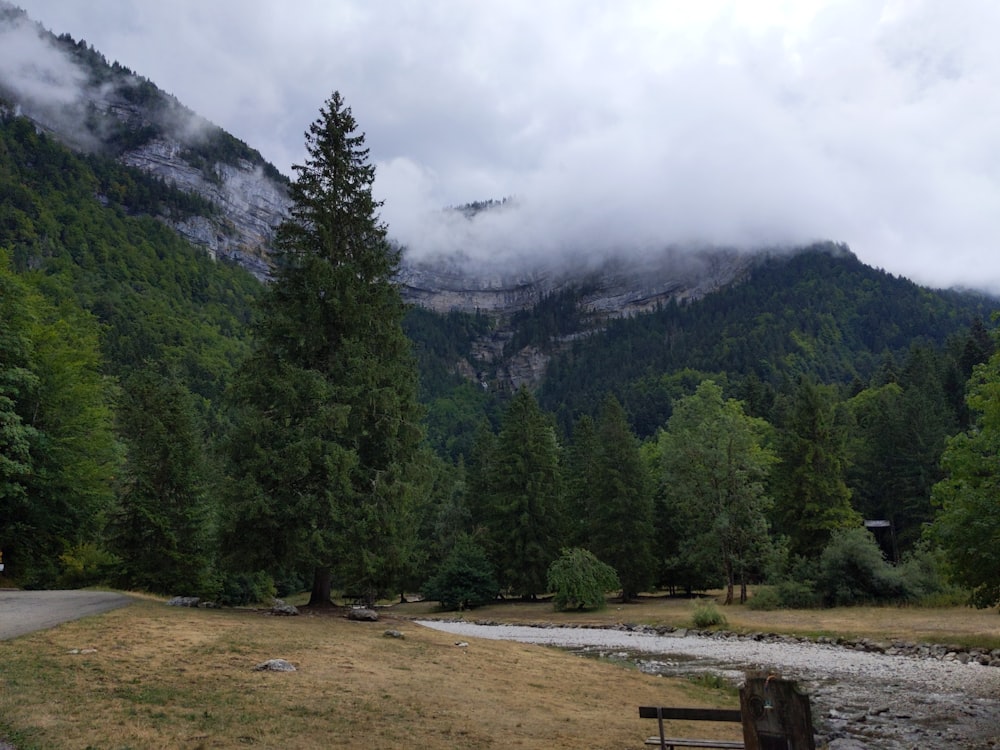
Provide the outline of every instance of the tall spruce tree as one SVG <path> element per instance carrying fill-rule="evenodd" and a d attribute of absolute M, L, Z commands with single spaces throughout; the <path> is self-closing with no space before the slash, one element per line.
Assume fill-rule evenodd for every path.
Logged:
<path fill-rule="evenodd" d="M 546 592 L 548 567 L 558 556 L 563 533 L 561 503 L 560 451 L 553 426 L 528 390 L 522 387 L 513 398 L 504 415 L 488 473 L 487 506 L 484 510 L 491 555 L 496 566 L 501 587 L 525 598 Z"/>
<path fill-rule="evenodd" d="M 789 400 L 780 427 L 777 445 L 780 461 L 773 473 L 771 485 L 774 496 L 777 531 L 789 537 L 792 552 L 805 557 L 818 557 L 834 530 L 859 526 L 862 520 L 851 504 L 851 491 L 846 482 L 847 436 L 845 417 L 833 387 L 820 385 L 807 378 L 801 378 Z"/>
<path fill-rule="evenodd" d="M 642 460 L 638 442 L 630 428 L 623 408 L 614 396 L 607 396 L 597 423 L 594 444 L 595 450 L 591 467 L 587 472 L 589 501 L 586 515 L 589 527 L 585 547 L 615 570 L 620 581 L 623 602 L 633 600 L 653 582 L 655 570 L 653 551 L 653 499 L 645 465 Z"/>
<path fill-rule="evenodd" d="M 232 560 L 244 569 L 309 568 L 313 577 L 312 604 L 328 603 L 334 574 L 342 587 L 369 598 L 390 588 L 406 563 L 405 534 L 411 533 L 405 511 L 413 496 L 412 470 L 421 440 L 414 361 L 401 325 L 404 309 L 395 280 L 400 254 L 388 243 L 371 190 L 375 172 L 349 106 L 334 92 L 306 134 L 307 157 L 291 187 L 292 215 L 278 228 L 275 278 L 262 304 L 255 349 L 232 388 L 235 427 L 228 441 L 230 473 L 224 542 Z"/>
<path fill-rule="evenodd" d="M 118 410 L 118 426 L 127 446 L 118 504 L 111 515 L 108 529 L 111 547 L 122 559 L 120 578 L 124 586 L 167 594 L 202 595 L 212 593 L 210 577 L 212 558 L 209 541 L 213 533 L 212 516 L 207 497 L 207 472 L 203 449 L 203 437 L 192 394 L 177 377 L 162 374 L 147 366 L 124 382 Z"/>

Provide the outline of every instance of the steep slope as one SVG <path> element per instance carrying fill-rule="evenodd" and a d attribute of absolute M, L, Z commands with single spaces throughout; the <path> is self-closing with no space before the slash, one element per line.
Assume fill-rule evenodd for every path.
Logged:
<path fill-rule="evenodd" d="M 108 155 L 162 179 L 166 183 L 200 196 L 217 210 L 182 217 L 158 216 L 213 258 L 230 258 L 263 279 L 267 272 L 267 256 L 273 240 L 273 231 L 288 206 L 287 180 L 255 150 L 194 113 L 151 83 L 117 62 L 111 64 L 96 50 L 66 34 L 58 37 L 30 20 L 22 10 L 0 0 L 0 44 L 18 54 L 0 56 L 0 96 L 15 113 L 30 118 L 36 125 L 78 151 Z"/>

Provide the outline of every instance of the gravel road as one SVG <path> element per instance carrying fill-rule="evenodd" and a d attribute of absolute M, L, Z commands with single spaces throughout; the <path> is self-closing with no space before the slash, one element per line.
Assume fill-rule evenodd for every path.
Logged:
<path fill-rule="evenodd" d="M 1000 668 L 975 664 L 862 652 L 827 644 L 726 640 L 693 636 L 657 635 L 608 629 L 479 625 L 464 622 L 424 620 L 420 624 L 463 637 L 499 639 L 550 645 L 635 661 L 643 671 L 672 675 L 701 671 L 719 672 L 738 681 L 744 669 L 774 669 L 784 676 L 798 681 L 811 698 L 816 730 L 822 740 L 870 750 L 909 750 L 913 748 L 1000 748 Z"/>
<path fill-rule="evenodd" d="M 62 591 L 16 591 L 0 590 L 0 640 L 10 639 L 32 632 L 52 627 L 65 622 L 123 607 L 130 603 L 129 598 L 120 594 L 109 592 L 74 590 Z"/>

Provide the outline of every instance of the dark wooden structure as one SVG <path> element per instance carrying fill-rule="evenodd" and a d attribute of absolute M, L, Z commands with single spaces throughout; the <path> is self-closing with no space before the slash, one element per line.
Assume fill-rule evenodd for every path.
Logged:
<path fill-rule="evenodd" d="M 657 746 L 663 750 L 674 750 L 678 748 L 715 748 L 725 750 L 742 750 L 745 744 L 739 741 L 699 739 L 667 736 L 664 721 L 706 721 L 741 722 L 741 710 L 735 709 L 648 707 L 639 707 L 639 718 L 657 719 L 659 724 L 659 735 L 650 737 L 645 740 L 645 744 Z"/>
<path fill-rule="evenodd" d="M 744 741 L 746 750 L 815 750 L 815 743 L 809 697 L 798 691 L 796 683 L 783 679 L 775 673 L 759 672 L 747 672 L 744 685 L 740 688 L 740 702 L 743 719 Z"/>

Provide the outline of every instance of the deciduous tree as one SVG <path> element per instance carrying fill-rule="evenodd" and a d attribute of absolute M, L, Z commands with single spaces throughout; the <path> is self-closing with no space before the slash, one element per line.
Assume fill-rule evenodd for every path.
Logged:
<path fill-rule="evenodd" d="M 719 561 L 727 588 L 726 603 L 732 603 L 735 582 L 741 582 L 741 602 L 746 600 L 746 575 L 762 566 L 770 547 L 767 517 L 773 503 L 766 492 L 764 482 L 776 458 L 763 442 L 769 426 L 765 421 L 745 415 L 741 402 L 723 399 L 721 388 L 712 381 L 704 381 L 694 394 L 677 402 L 666 429 L 659 437 L 662 476 L 660 484 L 668 506 L 688 520 L 681 532 L 680 545 L 693 553 L 712 555 Z"/>

